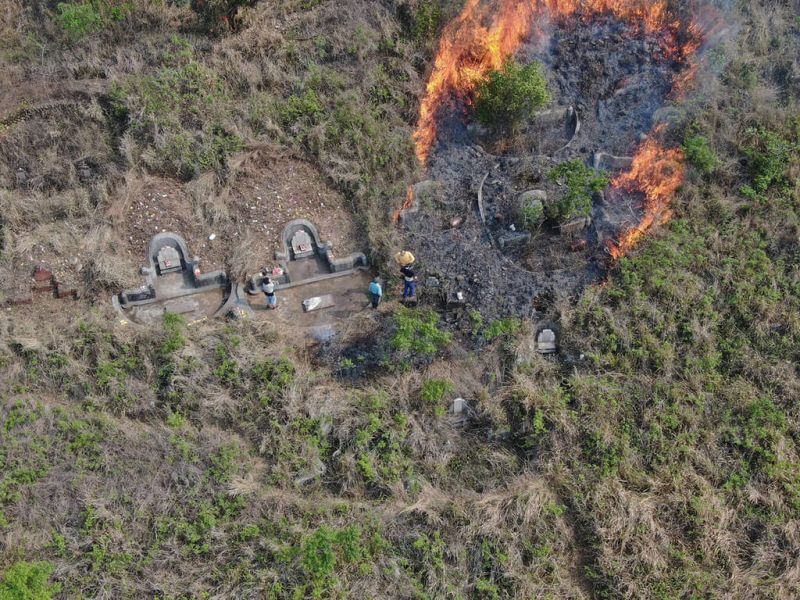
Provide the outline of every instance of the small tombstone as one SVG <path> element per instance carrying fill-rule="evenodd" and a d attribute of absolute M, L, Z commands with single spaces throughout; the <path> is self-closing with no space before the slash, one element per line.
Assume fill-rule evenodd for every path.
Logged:
<path fill-rule="evenodd" d="M 28 178 L 27 172 L 22 168 L 18 168 L 15 173 L 16 183 L 16 187 L 23 188 L 27 186 Z"/>
<path fill-rule="evenodd" d="M 300 258 L 312 254 L 313 250 L 312 241 L 308 233 L 304 230 L 300 228 L 293 236 L 291 240 L 291 245 L 295 258 Z"/>
<path fill-rule="evenodd" d="M 543 354 L 555 353 L 557 349 L 556 340 L 556 335 L 554 330 L 549 328 L 543 328 L 538 334 L 536 340 L 536 351 Z"/>
<path fill-rule="evenodd" d="M 157 259 L 160 274 L 179 271 L 182 271 L 181 258 L 177 249 L 171 246 L 165 246 L 158 252 Z"/>
<path fill-rule="evenodd" d="M 258 293 L 260 291 L 261 275 L 259 274 L 254 274 L 249 277 L 248 284 L 246 288 L 246 292 L 252 294 Z"/>
<path fill-rule="evenodd" d="M 78 177 L 81 183 L 86 183 L 90 181 L 92 173 L 90 167 L 85 163 L 83 162 L 78 165 L 77 169 L 78 173 Z"/>
<path fill-rule="evenodd" d="M 460 415 L 464 412 L 466 407 L 466 403 L 464 399 L 460 397 L 454 399 L 452 403 L 450 408 L 450 412 L 455 415 Z"/>

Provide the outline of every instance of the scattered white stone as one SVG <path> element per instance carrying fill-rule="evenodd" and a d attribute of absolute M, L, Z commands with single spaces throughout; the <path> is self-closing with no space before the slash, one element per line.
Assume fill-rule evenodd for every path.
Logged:
<path fill-rule="evenodd" d="M 208 239 L 209 241 L 213 241 L 216 237 L 216 234 L 213 233 L 209 235 Z"/>

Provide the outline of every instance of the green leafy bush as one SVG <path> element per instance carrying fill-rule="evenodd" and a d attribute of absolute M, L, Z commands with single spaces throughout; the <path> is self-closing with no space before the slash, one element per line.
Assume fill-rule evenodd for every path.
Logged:
<path fill-rule="evenodd" d="M 545 213 L 548 218 L 561 222 L 576 216 L 587 216 L 591 213 L 592 201 L 592 192 L 601 191 L 609 184 L 609 176 L 604 172 L 595 170 L 589 167 L 581 160 L 576 159 L 561 163 L 549 171 L 547 176 L 553 182 L 561 183 L 566 185 L 566 192 L 561 198 L 548 204 L 545 208 Z"/>
<path fill-rule="evenodd" d="M 427 404 L 434 405 L 440 402 L 446 394 L 451 392 L 455 388 L 452 382 L 448 380 L 438 379 L 427 379 L 422 385 L 420 392 L 421 399 Z"/>
<path fill-rule="evenodd" d="M 798 148 L 798 143 L 790 141 L 776 132 L 764 129 L 749 128 L 746 133 L 750 139 L 743 151 L 748 160 L 748 167 L 753 189 L 758 193 L 766 192 L 770 187 L 786 184 L 786 175 L 792 155 Z"/>
<path fill-rule="evenodd" d="M 712 173 L 716 168 L 718 160 L 716 155 L 709 145 L 708 141 L 704 136 L 696 135 L 687 139 L 681 147 L 687 160 L 691 164 L 701 173 L 707 175 Z"/>
<path fill-rule="evenodd" d="M 490 71 L 485 80 L 480 83 L 476 90 L 475 115 L 480 123 L 493 126 L 510 126 L 549 102 L 551 98 L 542 66 L 538 61 L 524 66 L 509 58 L 501 69 Z"/>
<path fill-rule="evenodd" d="M 70 40 L 76 41 L 86 36 L 104 29 L 111 22 L 120 22 L 133 12 L 133 4 L 128 0 L 92 0 L 75 3 L 61 2 L 57 5 L 58 11 L 56 19 Z"/>
<path fill-rule="evenodd" d="M 75 4 L 62 2 L 58 4 L 58 14 L 57 18 L 59 23 L 70 39 L 77 40 L 89 34 L 97 32 L 103 28 L 103 15 L 94 2 L 84 2 Z"/>
<path fill-rule="evenodd" d="M 413 14 L 412 31 L 413 38 L 418 42 L 424 42 L 429 41 L 435 38 L 439 29 L 441 22 L 441 9 L 437 1 L 426 0 L 420 4 Z"/>
<path fill-rule="evenodd" d="M 517 334 L 521 326 L 520 320 L 515 318 L 507 318 L 505 319 L 499 319 L 494 321 L 488 326 L 484 332 L 484 337 L 488 341 L 501 336 Z"/>
<path fill-rule="evenodd" d="M 438 329 L 439 315 L 432 311 L 412 311 L 402 307 L 397 312 L 394 317 L 396 330 L 391 343 L 396 350 L 416 352 L 426 354 L 432 354 L 449 344 L 452 338 L 451 334 Z"/>
<path fill-rule="evenodd" d="M 306 121 L 310 123 L 315 123 L 324 111 L 324 107 L 317 93 L 313 89 L 309 89 L 299 95 L 292 95 L 286 101 L 279 105 L 278 110 L 279 119 L 284 126 L 289 126 L 301 121 Z"/>
<path fill-rule="evenodd" d="M 520 206 L 518 218 L 520 227 L 527 231 L 533 231 L 540 226 L 544 217 L 544 206 L 539 203 L 531 203 Z"/>
<path fill-rule="evenodd" d="M 60 591 L 60 584 L 50 584 L 49 580 L 54 568 L 52 564 L 44 561 L 36 562 L 18 561 L 7 569 L 0 581 L 0 600 L 49 600 Z"/>

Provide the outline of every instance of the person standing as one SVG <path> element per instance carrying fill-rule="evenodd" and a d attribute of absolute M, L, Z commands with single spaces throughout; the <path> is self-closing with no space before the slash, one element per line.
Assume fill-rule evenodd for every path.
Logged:
<path fill-rule="evenodd" d="M 371 304 L 374 309 L 378 307 L 382 298 L 382 287 L 380 283 L 380 279 L 376 276 L 372 281 L 369 286 L 369 291 L 371 299 Z"/>
<path fill-rule="evenodd" d="M 262 284 L 262 290 L 265 294 L 267 303 L 267 308 L 273 310 L 277 308 L 277 297 L 275 293 L 275 285 L 269 277 L 264 277 Z"/>
<path fill-rule="evenodd" d="M 416 274 L 411 263 L 401 267 L 400 271 L 403 276 L 403 299 L 411 299 L 415 297 Z"/>

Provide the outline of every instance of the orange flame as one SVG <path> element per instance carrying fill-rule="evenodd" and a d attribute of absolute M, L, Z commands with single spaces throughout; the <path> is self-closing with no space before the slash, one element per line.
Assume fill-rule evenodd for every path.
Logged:
<path fill-rule="evenodd" d="M 611 183 L 612 189 L 622 189 L 633 192 L 641 192 L 644 196 L 644 215 L 638 224 L 621 235 L 618 242 L 608 242 L 608 249 L 613 258 L 619 258 L 632 248 L 648 229 L 654 225 L 666 222 L 671 217 L 670 203 L 671 199 L 683 181 L 685 173 L 684 156 L 678 148 L 665 149 L 651 136 L 642 143 L 635 155 L 630 170 L 617 176 Z M 660 133 L 661 128 L 657 128 L 653 134 Z"/>
<path fill-rule="evenodd" d="M 395 223 L 399 221 L 402 211 L 409 208 L 413 206 L 414 195 L 413 186 L 409 185 L 406 192 L 406 197 L 401 207 L 394 212 L 392 218 L 392 222 Z"/>
<path fill-rule="evenodd" d="M 414 136 L 417 157 L 421 163 L 425 163 L 436 140 L 438 110 L 456 98 L 465 99 L 491 70 L 500 68 L 506 58 L 515 52 L 526 38 L 540 31 L 533 26 L 548 17 L 565 18 L 579 12 L 584 15 L 608 14 L 625 21 L 658 39 L 664 57 L 686 64 L 685 71 L 673 79 L 673 98 L 682 96 L 696 75 L 699 66 L 692 58 L 705 36 L 696 23 L 683 24 L 667 9 L 667 0 L 496 0 L 492 3 L 475 0 L 468 0 L 461 14 L 444 29 L 420 109 L 418 124 Z M 671 214 L 669 207 L 671 197 L 682 183 L 685 171 L 682 152 L 677 149 L 664 149 L 655 138 L 661 131 L 657 128 L 636 152 L 631 169 L 612 180 L 612 188 L 642 193 L 644 197 L 644 215 L 639 224 L 623 233 L 618 242 L 607 244 L 613 258 L 623 256 L 653 224 L 666 222 Z M 413 193 L 408 195 L 403 208 L 409 207 L 413 201 Z"/>
<path fill-rule="evenodd" d="M 687 49 L 675 46 L 675 35 L 681 25 L 668 10 L 666 0 L 497 0 L 492 4 L 483 3 L 479 0 L 469 0 L 460 15 L 445 27 L 421 105 L 417 129 L 414 134 L 417 158 L 424 164 L 437 137 L 436 112 L 454 96 L 466 97 L 490 71 L 500 68 L 506 58 L 517 50 L 524 39 L 530 35 L 535 21 L 549 17 L 569 17 L 580 11 L 590 14 L 611 14 L 618 18 L 640 26 L 649 34 L 659 34 L 666 53 L 677 58 L 683 58 Z"/>

